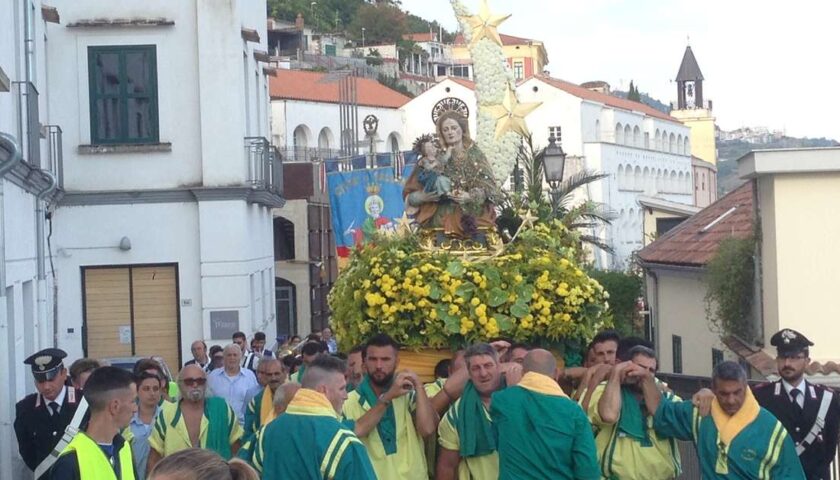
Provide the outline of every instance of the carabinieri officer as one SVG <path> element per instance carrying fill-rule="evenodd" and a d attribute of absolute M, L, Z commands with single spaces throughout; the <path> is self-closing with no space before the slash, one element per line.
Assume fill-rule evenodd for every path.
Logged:
<path fill-rule="evenodd" d="M 31 366 L 37 392 L 27 396 L 16 404 L 16 415 L 14 423 L 20 454 L 27 466 L 34 471 L 38 466 L 50 453 L 62 437 L 67 426 L 71 421 L 82 396 L 81 391 L 66 385 L 67 371 L 62 360 L 68 355 L 63 350 L 55 348 L 47 348 L 36 353 L 25 359 L 24 363 Z M 42 480 L 48 475 L 41 475 Z"/>
<path fill-rule="evenodd" d="M 754 388 L 754 395 L 760 405 L 775 415 L 785 427 L 794 443 L 806 477 L 810 480 L 830 480 L 829 468 L 837 450 L 838 434 L 840 427 L 840 405 L 837 394 L 830 389 L 807 381 L 804 377 L 805 368 L 810 364 L 809 347 L 814 344 L 800 333 L 791 329 L 783 329 L 772 336 L 770 343 L 777 348 L 777 368 L 781 378 L 775 382 L 765 383 Z"/>

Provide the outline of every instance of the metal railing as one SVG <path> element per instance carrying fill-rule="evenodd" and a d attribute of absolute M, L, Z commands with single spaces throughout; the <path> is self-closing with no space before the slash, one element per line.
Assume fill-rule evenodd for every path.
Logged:
<path fill-rule="evenodd" d="M 267 139 L 263 137 L 245 137 L 245 141 L 244 145 L 246 158 L 248 163 L 248 180 L 252 189 L 264 189 L 282 196 L 283 192 L 283 178 L 282 157 L 279 153 L 278 149 L 269 143 Z"/>
<path fill-rule="evenodd" d="M 337 157 L 341 155 L 341 150 L 333 149 L 290 147 L 277 148 L 279 154 L 282 156 L 285 162 L 304 162 L 311 163 L 321 161 L 325 159 Z"/>
<path fill-rule="evenodd" d="M 12 83 L 16 92 L 16 101 L 18 137 L 22 146 L 24 160 L 36 167 L 41 168 L 40 157 L 40 137 L 41 139 L 39 112 L 39 94 L 35 86 L 32 82 L 22 81 L 17 81 Z"/>
<path fill-rule="evenodd" d="M 46 169 L 50 171 L 56 176 L 58 188 L 63 188 L 63 147 L 62 142 L 63 132 L 60 126 L 56 125 L 45 125 L 47 136 L 47 162 Z"/>

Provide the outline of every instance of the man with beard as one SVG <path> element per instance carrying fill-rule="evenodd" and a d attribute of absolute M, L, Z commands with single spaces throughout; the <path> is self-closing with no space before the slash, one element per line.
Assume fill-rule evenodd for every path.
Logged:
<path fill-rule="evenodd" d="M 260 384 L 264 386 L 248 404 L 245 414 L 244 433 L 244 438 L 247 439 L 254 435 L 258 430 L 276 417 L 274 406 L 273 397 L 279 386 L 283 384 L 287 378 L 281 362 L 275 358 L 266 358 L 258 365 L 258 376 L 260 379 Z"/>
<path fill-rule="evenodd" d="M 760 406 L 753 396 L 747 382 L 746 373 L 740 365 L 731 361 L 723 361 L 715 367 L 712 377 L 712 387 L 714 398 L 711 403 L 711 415 L 702 417 L 699 407 L 689 400 L 680 402 L 660 401 L 661 397 L 653 396 L 648 405 L 649 410 L 655 410 L 654 427 L 658 435 L 694 442 L 703 479 L 766 479 L 805 480 L 805 476 L 795 450 L 793 442 L 782 424 L 768 411 Z M 653 376 L 640 371 L 640 378 L 646 391 L 657 387 Z"/>
<path fill-rule="evenodd" d="M 221 397 L 206 397 L 207 380 L 205 371 L 197 365 L 190 365 L 183 368 L 179 376 L 179 385 L 182 399 L 175 403 L 165 402 L 157 418 L 149 441 L 151 449 L 148 460 L 147 471 L 151 472 L 157 462 L 162 458 L 182 450 L 195 447 L 213 450 L 226 460 L 232 458 L 238 449 L 243 432 L 234 412 Z"/>
<path fill-rule="evenodd" d="M 828 480 L 830 476 L 830 465 L 834 458 L 837 450 L 838 430 L 840 430 L 840 406 L 837 395 L 824 386 L 811 383 L 804 379 L 805 368 L 810 364 L 809 347 L 814 344 L 800 333 L 790 329 L 783 329 L 771 337 L 770 343 L 778 349 L 776 361 L 780 380 L 760 385 L 753 389 L 756 399 L 760 405 L 768 410 L 781 421 L 794 443 L 807 478 L 817 480 Z"/>
<path fill-rule="evenodd" d="M 497 353 L 491 345 L 484 343 L 478 343 L 467 348 L 463 355 L 469 375 L 469 380 L 466 384 L 460 398 L 451 406 L 441 420 L 438 429 L 440 449 L 438 454 L 435 478 L 439 480 L 468 480 L 472 478 L 498 478 L 499 471 L 495 440 L 488 410 L 491 403 L 491 395 L 502 387 L 501 374 Z"/>
<path fill-rule="evenodd" d="M 520 479 L 596 480 L 601 477 L 590 423 L 579 406 L 567 397 L 556 381 L 557 363 L 552 353 L 542 349 L 534 349 L 527 354 L 523 363 L 524 375 L 517 385 L 506 388 L 493 394 L 490 411 L 499 459 L 499 480 Z"/>
<path fill-rule="evenodd" d="M 657 369 L 657 359 L 654 351 L 644 346 L 635 346 L 626 355 L 627 359 L 614 367 L 607 382 L 596 387 L 592 395 L 588 413 L 593 426 L 597 428 L 596 443 L 602 474 L 605 478 L 618 478 L 624 480 L 666 480 L 679 476 L 681 469 L 679 454 L 675 440 L 658 436 L 653 428 L 652 417 L 656 410 L 648 410 L 647 405 L 652 405 L 653 397 L 665 396 L 665 401 L 680 401 L 671 394 L 661 394 L 658 389 L 645 390 L 639 380 L 641 376 L 654 375 Z"/>
<path fill-rule="evenodd" d="M 352 348 L 348 354 L 346 375 L 348 393 L 356 389 L 362 381 L 364 374 L 364 367 L 362 358 L 363 346 L 357 346 Z"/>
<path fill-rule="evenodd" d="M 417 375 L 409 370 L 397 373 L 399 345 L 388 335 L 378 333 L 368 341 L 363 356 L 367 374 L 358 388 L 350 394 L 343 408 L 344 417 L 353 425 L 355 433 L 365 445 L 378 478 L 385 479 L 427 480 L 428 476 L 424 450 L 423 440 L 436 432 L 437 415 Z"/>
<path fill-rule="evenodd" d="M 357 436 L 340 422 L 339 415 L 347 397 L 344 362 L 339 359 L 325 354 L 311 361 L 300 389 L 295 393 L 285 412 L 260 431 L 252 462 L 266 480 L 318 480 L 326 478 L 337 480 L 376 480 L 370 460 L 364 446 Z"/>

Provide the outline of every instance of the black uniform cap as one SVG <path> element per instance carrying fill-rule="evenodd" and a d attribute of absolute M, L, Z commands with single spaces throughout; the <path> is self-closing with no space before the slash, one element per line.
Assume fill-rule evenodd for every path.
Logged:
<path fill-rule="evenodd" d="M 31 366 L 33 375 L 37 381 L 49 381 L 56 377 L 64 367 L 63 360 L 67 355 L 66 351 L 56 348 L 47 348 L 35 353 L 24 360 L 24 364 Z"/>
<path fill-rule="evenodd" d="M 803 352 L 808 356 L 809 347 L 815 345 L 800 333 L 794 330 L 785 328 L 778 332 L 772 336 L 770 341 L 771 345 L 777 348 L 777 352 L 779 356 L 789 356 L 798 354 Z"/>

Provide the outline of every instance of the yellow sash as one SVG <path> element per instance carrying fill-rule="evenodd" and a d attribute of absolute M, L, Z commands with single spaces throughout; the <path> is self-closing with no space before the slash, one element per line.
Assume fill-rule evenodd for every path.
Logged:
<path fill-rule="evenodd" d="M 276 415 L 273 403 L 273 392 L 269 387 L 265 387 L 264 389 L 260 407 L 260 425 L 266 425 L 276 417 Z"/>
<path fill-rule="evenodd" d="M 746 391 L 745 399 L 744 403 L 735 415 L 729 416 L 722 408 L 718 402 L 717 398 L 713 399 L 711 412 L 713 420 L 718 431 L 718 454 L 715 467 L 716 473 L 723 474 L 728 474 L 728 450 L 733 439 L 748 425 L 756 419 L 760 411 L 760 407 L 758 403 L 755 399 L 749 387 L 745 387 Z"/>
<path fill-rule="evenodd" d="M 523 376 L 518 385 L 528 390 L 543 394 L 568 398 L 565 392 L 560 387 L 554 379 L 545 375 L 534 372 L 526 372 Z"/>

